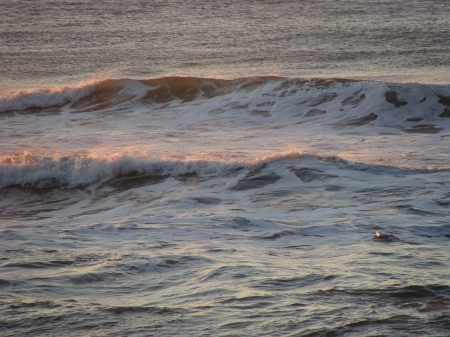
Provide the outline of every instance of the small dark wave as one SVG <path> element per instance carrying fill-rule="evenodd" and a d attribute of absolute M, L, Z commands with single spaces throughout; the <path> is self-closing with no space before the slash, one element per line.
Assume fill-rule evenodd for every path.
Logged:
<path fill-rule="evenodd" d="M 76 285 L 80 285 L 97 283 L 101 282 L 110 281 L 119 278 L 123 277 L 126 275 L 124 273 L 116 272 L 91 272 L 93 273 L 88 273 L 72 276 L 66 278 L 69 283 Z"/>
<path fill-rule="evenodd" d="M 4 279 L 0 279 L 0 287 L 6 287 L 12 284 L 10 281 Z"/>
<path fill-rule="evenodd" d="M 187 312 L 187 310 L 182 308 L 161 307 L 147 306 L 114 306 L 116 307 L 111 307 L 103 310 L 119 315 L 123 314 L 144 313 L 149 313 L 157 315 L 164 315 L 183 314 Z"/>
<path fill-rule="evenodd" d="M 64 267 L 72 265 L 75 262 L 71 261 L 66 261 L 62 260 L 60 261 L 56 261 L 42 262 L 38 261 L 30 262 L 24 262 L 6 263 L 1 266 L 4 268 L 17 268 L 36 269 L 47 268 Z"/>
<path fill-rule="evenodd" d="M 261 289 L 268 291 L 282 291 L 291 290 L 316 284 L 326 281 L 330 281 L 336 277 L 335 275 L 328 275 L 312 274 L 308 275 L 290 278 L 279 278 L 262 281 L 254 285 L 254 288 Z"/>
<path fill-rule="evenodd" d="M 440 298 L 443 294 L 448 294 L 450 287 L 445 285 L 430 285 L 426 286 L 414 285 L 413 285 L 389 291 L 387 294 L 392 297 L 404 299 L 421 298 Z"/>
<path fill-rule="evenodd" d="M 417 333 L 422 334 L 425 330 L 423 326 L 420 326 L 420 320 L 416 317 L 412 315 L 391 315 L 384 318 L 365 318 L 355 319 L 349 322 L 330 328 L 322 328 L 302 334 L 302 336 L 314 337 L 325 336 L 346 336 L 350 335 L 363 336 L 388 336 L 397 335 L 397 334 L 392 331 L 403 331 L 398 336 L 403 336 L 403 333 L 407 332 L 409 336 L 413 332 L 415 336 Z"/>
<path fill-rule="evenodd" d="M 240 191 L 248 190 L 249 189 L 262 188 L 270 184 L 272 184 L 281 179 L 281 177 L 275 173 L 272 173 L 267 175 L 254 178 L 244 179 L 240 180 L 237 185 L 231 188 L 231 190 Z"/>
<path fill-rule="evenodd" d="M 10 304 L 9 306 L 11 309 L 32 308 L 39 308 L 48 309 L 60 307 L 62 306 L 61 304 L 51 301 L 35 301 L 31 302 L 15 302 Z"/>
<path fill-rule="evenodd" d="M 397 299 L 401 301 L 407 301 L 417 299 L 422 300 L 420 299 L 438 300 L 447 299 L 450 290 L 450 286 L 444 285 L 437 285 L 431 284 L 429 285 L 411 285 L 399 288 L 395 287 L 391 287 L 379 289 L 359 289 L 355 290 L 347 289 L 337 289 L 319 290 L 317 295 L 321 296 L 332 297 L 336 296 L 341 297 L 341 296 L 350 297 L 356 296 L 367 297 L 367 301 L 371 301 L 375 297 L 380 299 L 381 301 L 391 297 L 391 300 Z"/>
<path fill-rule="evenodd" d="M 382 174 L 390 174 L 398 176 L 418 174 L 431 174 L 444 171 L 450 171 L 450 169 L 432 168 L 417 168 L 399 167 L 390 165 L 372 164 L 365 163 L 361 162 L 355 162 L 343 159 L 339 157 L 333 156 L 323 158 L 324 161 L 330 162 L 334 162 L 343 169 L 348 170 L 363 171 L 381 175 Z"/>
<path fill-rule="evenodd" d="M 196 264 L 211 263 L 213 260 L 204 257 L 198 256 L 193 256 L 187 255 L 185 256 L 169 256 L 162 261 L 157 264 L 158 267 L 171 269 L 173 268 L 180 269 L 184 269 L 190 267 L 194 264 Z"/>
<path fill-rule="evenodd" d="M 222 266 L 215 269 L 206 276 L 201 282 L 206 282 L 214 279 L 242 279 L 251 277 L 257 273 L 257 269 L 252 266 L 239 265 L 237 266 Z"/>

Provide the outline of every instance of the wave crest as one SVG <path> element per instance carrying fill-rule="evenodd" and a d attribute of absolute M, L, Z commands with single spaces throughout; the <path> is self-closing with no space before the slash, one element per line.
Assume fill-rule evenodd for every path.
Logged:
<path fill-rule="evenodd" d="M 304 92 L 306 100 L 300 104 L 316 106 L 328 101 L 321 96 L 335 94 L 327 99 L 331 100 L 336 96 L 335 89 L 339 87 L 349 87 L 344 98 L 339 97 L 343 106 L 356 106 L 372 92 L 380 97 L 372 104 L 375 109 L 381 101 L 385 101 L 397 108 L 407 105 L 417 105 L 424 101 L 416 102 L 415 97 L 431 98 L 445 107 L 450 107 L 450 87 L 446 85 L 427 85 L 415 83 L 403 84 L 394 84 L 378 82 L 370 82 L 351 79 L 333 78 L 287 78 L 275 76 L 253 76 L 229 79 L 168 76 L 164 77 L 142 80 L 120 79 L 108 79 L 81 85 L 75 88 L 63 87 L 49 90 L 20 91 L 0 96 L 0 112 L 13 110 L 17 111 L 32 108 L 46 108 L 54 106 L 62 106 L 71 102 L 69 108 L 76 112 L 103 110 L 132 99 L 140 100 L 142 104 L 161 104 L 176 101 L 183 103 L 189 103 L 201 98 L 212 98 L 229 94 L 235 92 L 243 92 L 247 93 L 263 86 L 268 85 L 263 91 L 264 95 L 275 96 L 279 99 L 297 93 L 298 89 Z M 312 88 L 323 94 L 316 97 L 310 97 L 305 93 Z M 379 95 L 379 89 L 384 95 Z"/>
<path fill-rule="evenodd" d="M 98 83 L 89 83 L 91 84 L 81 85 L 75 88 L 65 87 L 57 88 L 49 90 L 28 90 L 26 91 L 22 90 L 15 92 L 5 94 L 0 97 L 0 112 L 19 110 L 23 110 L 31 108 L 45 108 L 54 106 L 63 105 L 69 102 L 76 101 L 91 94 Z"/>
<path fill-rule="evenodd" d="M 141 175 L 169 175 L 173 176 L 187 174 L 210 175 L 219 175 L 228 173 L 249 164 L 238 162 L 231 163 L 202 160 L 157 160 L 118 154 L 107 157 L 89 156 L 82 156 L 64 157 L 56 156 L 52 157 L 29 153 L 0 158 L 0 188 L 12 185 L 18 185 L 39 188 L 61 186 L 74 187 L 87 185 L 99 182 L 105 182 L 118 176 Z"/>
<path fill-rule="evenodd" d="M 95 155 L 66 157 L 60 156 L 45 156 L 28 152 L 18 155 L 0 157 L 0 188 L 13 185 L 35 188 L 43 188 L 64 186 L 70 188 L 98 183 L 104 183 L 118 177 L 131 176 L 180 176 L 185 175 L 212 176 L 222 176 L 242 169 L 246 169 L 255 172 L 269 164 L 286 160 L 318 160 L 332 163 L 345 170 L 368 171 L 377 174 L 383 173 L 392 174 L 404 174 L 431 173 L 447 169 L 437 169 L 433 168 L 425 169 L 413 169 L 383 165 L 374 165 L 348 161 L 337 156 L 322 157 L 314 153 L 292 151 L 281 154 L 273 154 L 268 156 L 246 160 L 225 161 L 198 159 L 183 159 L 173 160 L 138 157 L 126 154 L 117 154 L 105 157 Z"/>

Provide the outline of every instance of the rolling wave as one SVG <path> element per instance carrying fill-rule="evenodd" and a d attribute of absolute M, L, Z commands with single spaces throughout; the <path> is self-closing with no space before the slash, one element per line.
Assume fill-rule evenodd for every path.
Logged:
<path fill-rule="evenodd" d="M 82 186 L 110 180 L 120 176 L 143 175 L 223 175 L 241 168 L 249 168 L 282 159 L 304 156 L 303 152 L 280 153 L 290 145 L 310 141 L 300 150 L 334 158 L 347 169 L 376 170 L 386 171 L 406 168 L 413 159 L 413 168 L 447 169 L 448 165 L 442 144 L 431 157 L 426 153 L 401 159 L 395 168 L 374 165 L 378 158 L 383 159 L 390 147 L 398 146 L 385 163 L 390 163 L 404 154 L 409 155 L 415 147 L 424 148 L 439 138 L 420 136 L 441 133 L 439 140 L 447 141 L 450 136 L 442 131 L 450 131 L 450 85 L 397 84 L 359 81 L 347 79 L 296 79 L 271 76 L 259 77 L 246 77 L 229 80 L 191 77 L 167 77 L 144 80 L 106 80 L 72 89 L 65 88 L 51 91 L 21 92 L 0 99 L 0 111 L 30 109 L 37 115 L 47 107 L 58 106 L 60 110 L 69 113 L 58 119 L 50 116 L 43 122 L 50 127 L 41 130 L 37 138 L 27 127 L 28 115 L 18 116 L 24 131 L 5 127 L 4 140 L 13 144 L 0 153 L 0 187 L 15 185 L 35 187 Z M 209 148 L 218 155 L 217 159 L 186 159 L 199 148 Z M 219 143 L 234 131 L 241 142 L 234 143 L 225 157 L 220 155 L 228 150 Z M 263 158 L 254 158 L 251 153 L 267 142 L 275 144 L 278 148 L 259 155 L 269 155 Z M 348 149 L 357 152 L 365 152 L 369 155 L 361 159 L 347 156 L 348 162 L 343 159 Z M 87 137 L 91 143 L 106 144 L 103 156 L 95 155 L 99 150 L 85 142 Z M 153 155 L 143 156 L 130 155 L 126 152 L 117 152 L 117 148 L 130 149 L 131 153 L 142 153 L 146 149 Z M 114 112 L 107 125 L 98 123 L 107 114 L 96 114 L 100 111 Z M 53 147 L 64 135 L 70 135 L 72 142 Z M 343 139 L 350 139 L 352 135 L 357 135 L 351 141 L 332 148 Z M 418 136 L 411 148 L 408 133 Z M 46 136 L 49 129 L 58 129 L 57 136 Z M 127 120 L 120 118 L 123 108 L 128 108 Z M 118 138 L 112 130 L 128 130 Z M 171 152 L 175 156 L 168 160 L 160 154 Z M 384 149 L 368 157 L 376 148 L 375 144 Z M 45 154 L 37 151 L 44 146 L 47 150 Z M 375 136 L 366 143 L 365 136 Z M 303 138 L 292 138 L 299 133 Z M 213 137 L 220 132 L 223 137 Z M 57 155 L 60 149 L 65 155 Z M 366 164 L 357 164 L 360 159 Z M 314 138 L 315 134 L 324 136 Z"/>
<path fill-rule="evenodd" d="M 245 77 L 229 80 L 223 79 L 169 76 L 165 77 L 143 80 L 119 79 L 108 79 L 72 88 L 65 87 L 48 90 L 20 91 L 6 94 L 0 97 L 0 112 L 11 111 L 19 111 L 29 109 L 42 109 L 52 107 L 66 107 L 75 112 L 83 112 L 103 110 L 113 107 L 128 101 L 138 101 L 144 104 L 164 104 L 175 102 L 180 104 L 193 102 L 202 99 L 210 99 L 234 93 L 253 93 L 257 91 L 274 100 L 280 99 L 297 94 L 303 99 L 295 104 L 315 107 L 338 98 L 342 106 L 356 107 L 369 97 L 371 98 L 371 109 L 375 111 L 381 102 L 387 102 L 394 108 L 414 108 L 427 101 L 427 109 L 422 109 L 423 114 L 438 113 L 440 117 L 450 117 L 450 85 L 436 85 L 412 83 L 398 84 L 379 82 L 358 81 L 353 79 L 325 78 L 317 79 L 286 78 L 275 76 L 259 76 Z M 434 108 L 430 110 L 430 101 L 434 104 Z M 314 116 L 314 111 L 309 114 Z M 342 88 L 348 88 L 343 92 Z"/>
<path fill-rule="evenodd" d="M 296 152 L 292 152 L 281 155 L 274 155 L 250 160 L 222 161 L 213 161 L 192 159 L 182 160 L 175 160 L 155 159 L 118 154 L 106 157 L 99 157 L 95 155 L 64 157 L 56 156 L 52 157 L 29 153 L 24 153 L 20 155 L 4 156 L 0 158 L 0 188 L 7 186 L 16 185 L 38 188 L 65 186 L 69 187 L 84 186 L 98 182 L 102 183 L 118 177 L 149 176 L 178 176 L 182 175 L 221 176 L 244 168 L 255 169 L 271 162 L 292 158 L 302 158 L 306 156 L 315 156 Z"/>
<path fill-rule="evenodd" d="M 102 84 L 96 83 L 89 83 L 91 84 L 81 85 L 75 88 L 66 87 L 56 88 L 49 90 L 21 90 L 0 95 L 0 112 L 11 111 L 19 111 L 32 108 L 44 108 L 56 106 L 61 106 L 69 102 L 74 102 L 79 100 L 92 94 L 97 87 Z"/>
<path fill-rule="evenodd" d="M 232 163 L 210 162 L 202 160 L 155 160 L 124 155 L 115 155 L 108 157 L 84 156 L 62 157 L 55 156 L 51 157 L 27 153 L 20 155 L 2 157 L 0 165 L 0 188 L 12 185 L 19 185 L 39 188 L 59 186 L 66 186 L 70 187 L 83 186 L 98 182 L 104 182 L 120 176 L 147 175 L 181 175 L 185 174 L 214 175 L 225 174 L 242 167 L 243 163 Z"/>
<path fill-rule="evenodd" d="M 378 174 L 383 173 L 401 175 L 419 173 L 431 173 L 448 169 L 414 169 L 383 165 L 378 165 L 354 162 L 335 156 L 322 157 L 316 154 L 297 152 L 292 151 L 281 154 L 275 154 L 259 158 L 229 161 L 186 159 L 187 160 L 173 160 L 157 159 L 118 154 L 106 157 L 101 157 L 94 155 L 89 156 L 53 157 L 29 153 L 25 153 L 20 155 L 4 156 L 0 158 L 0 188 L 11 186 L 21 186 L 34 188 L 65 187 L 70 188 L 108 182 L 115 178 L 152 176 L 154 177 L 195 175 L 204 177 L 223 176 L 244 169 L 252 173 L 257 172 L 269 164 L 292 160 L 296 162 L 304 160 L 322 161 L 336 164 L 340 169 L 354 171 L 364 171 Z"/>

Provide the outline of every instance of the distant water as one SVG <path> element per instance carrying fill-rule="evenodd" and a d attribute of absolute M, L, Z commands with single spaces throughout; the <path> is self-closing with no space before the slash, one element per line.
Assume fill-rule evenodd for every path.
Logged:
<path fill-rule="evenodd" d="M 450 33 L 447 1 L 294 1 L 223 2 L 219 4 L 188 1 L 40 1 L 2 2 L 0 65 L 1 86 L 0 115 L 0 336 L 449 336 L 450 327 L 450 152 Z"/>
<path fill-rule="evenodd" d="M 338 77 L 395 82 L 450 83 L 450 23 L 448 1 L 432 0 L 399 1 L 395 0 L 364 1 L 360 0 L 337 1 L 333 0 L 273 1 L 222 1 L 218 2 L 161 0 L 146 1 L 138 0 L 84 1 L 62 0 L 3 0 L 0 4 L 1 17 L 0 24 L 0 91 L 67 86 L 74 86 L 93 79 L 120 78 L 135 78 L 142 79 L 172 75 L 231 78 L 253 75 L 276 75 L 288 77 Z"/>

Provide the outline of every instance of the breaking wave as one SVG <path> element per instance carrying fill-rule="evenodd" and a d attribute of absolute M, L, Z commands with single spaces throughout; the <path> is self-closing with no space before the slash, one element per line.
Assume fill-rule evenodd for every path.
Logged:
<path fill-rule="evenodd" d="M 443 170 L 433 169 L 413 169 L 382 165 L 374 165 L 349 161 L 336 156 L 322 157 L 314 153 L 289 152 L 282 154 L 275 154 L 263 157 L 246 160 L 224 161 L 191 159 L 181 160 L 156 159 L 117 154 L 106 157 L 100 157 L 96 155 L 86 156 L 61 157 L 57 156 L 52 157 L 29 153 L 11 156 L 3 156 L 0 160 L 0 188 L 8 186 L 21 186 L 35 188 L 43 188 L 64 186 L 69 188 L 107 182 L 119 177 L 160 176 L 181 176 L 186 175 L 209 176 L 223 176 L 244 169 L 256 172 L 271 163 L 291 160 L 300 161 L 304 159 L 334 163 L 343 170 L 367 171 L 377 174 L 383 173 L 396 174 L 432 173 Z"/>
<path fill-rule="evenodd" d="M 0 159 L 0 188 L 12 185 L 19 185 L 40 188 L 64 185 L 68 187 L 83 186 L 98 182 L 104 182 L 120 176 L 163 175 L 175 176 L 193 174 L 201 176 L 221 176 L 243 168 L 256 168 L 267 163 L 288 158 L 300 158 L 305 155 L 301 153 L 290 153 L 282 155 L 276 155 L 245 161 L 226 162 L 190 159 L 186 160 L 177 160 L 151 159 L 118 154 L 107 157 L 87 156 L 61 157 L 57 156 L 51 157 L 28 153 L 22 155 L 6 156 Z"/>
<path fill-rule="evenodd" d="M 33 108 L 44 108 L 63 105 L 69 102 L 74 102 L 79 100 L 92 94 L 99 83 L 89 83 L 91 84 L 81 85 L 75 88 L 65 87 L 57 88 L 49 90 L 22 90 L 15 92 L 10 92 L 0 96 L 0 112 L 11 111 L 18 111 Z"/>
<path fill-rule="evenodd" d="M 256 76 L 233 79 L 223 79 L 169 76 L 165 77 L 143 80 L 121 79 L 108 79 L 79 86 L 75 88 L 62 87 L 49 90 L 17 91 L 0 96 L 0 112 L 66 106 L 78 112 L 101 110 L 131 100 L 137 100 L 146 104 L 161 104 L 176 101 L 180 103 L 192 102 L 198 99 L 208 99 L 237 92 L 250 93 L 257 89 L 263 89 L 263 95 L 280 99 L 301 92 L 305 99 L 297 103 L 314 107 L 335 99 L 340 99 L 342 106 L 358 106 L 361 102 L 370 98 L 372 108 L 376 109 L 381 102 L 387 102 L 395 108 L 401 108 L 405 106 L 412 108 L 427 101 L 428 107 L 431 102 L 438 104 L 437 109 L 442 118 L 450 116 L 450 85 L 435 85 L 414 83 L 398 84 L 379 82 L 358 81 L 353 79 L 325 78 L 304 79 L 300 78 L 287 78 L 275 76 Z M 348 92 L 344 98 L 335 90 L 348 87 Z M 430 113 L 430 108 L 423 111 Z"/>

